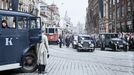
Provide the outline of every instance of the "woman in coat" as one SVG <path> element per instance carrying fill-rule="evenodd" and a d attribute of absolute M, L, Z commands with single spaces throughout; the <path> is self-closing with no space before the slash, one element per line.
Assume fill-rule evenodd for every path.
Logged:
<path fill-rule="evenodd" d="M 38 69 L 39 73 L 45 73 L 45 69 L 47 64 L 48 52 L 48 40 L 46 35 L 42 34 L 42 40 L 40 44 L 39 42 L 37 46 L 38 50 L 37 48 L 37 54 L 38 60 L 37 61 L 39 66 Z"/>

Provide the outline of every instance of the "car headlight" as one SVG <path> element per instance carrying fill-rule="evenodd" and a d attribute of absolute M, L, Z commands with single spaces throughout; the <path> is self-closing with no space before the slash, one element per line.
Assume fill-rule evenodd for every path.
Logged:
<path fill-rule="evenodd" d="M 83 41 L 81 41 L 81 44 L 83 44 Z"/>
<path fill-rule="evenodd" d="M 75 41 L 74 44 L 77 44 Z"/>
<path fill-rule="evenodd" d="M 125 43 L 127 42 L 123 41 L 124 44 L 127 44 Z"/>
<path fill-rule="evenodd" d="M 127 45 L 129 45 L 128 42 Z"/>
<path fill-rule="evenodd" d="M 87 42 L 90 44 L 91 44 L 91 41 Z"/>
<path fill-rule="evenodd" d="M 90 47 L 94 47 L 94 44 L 91 44 Z"/>
<path fill-rule="evenodd" d="M 79 43 L 78 42 L 78 46 L 82 47 L 83 46 Z"/>
<path fill-rule="evenodd" d="M 117 40 L 117 45 L 119 43 Z"/>

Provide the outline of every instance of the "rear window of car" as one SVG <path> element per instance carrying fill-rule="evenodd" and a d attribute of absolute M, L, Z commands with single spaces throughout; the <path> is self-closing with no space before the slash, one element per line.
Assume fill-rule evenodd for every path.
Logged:
<path fill-rule="evenodd" d="M 84 41 L 85 40 L 94 40 L 90 37 L 84 37 L 86 36 L 82 37 Z"/>

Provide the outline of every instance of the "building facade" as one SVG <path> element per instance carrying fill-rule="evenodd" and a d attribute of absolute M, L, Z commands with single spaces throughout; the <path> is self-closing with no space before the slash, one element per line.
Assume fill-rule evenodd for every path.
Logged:
<path fill-rule="evenodd" d="M 100 30 L 99 28 L 100 32 L 101 33 L 108 32 L 112 33 L 115 32 L 119 33 L 117 32 L 125 32 L 130 33 L 134 31 L 133 18 L 134 4 L 133 5 L 134 1 L 132 0 L 103 0 L 103 17 L 101 17 L 99 16 L 100 19 L 99 24 Z"/>
<path fill-rule="evenodd" d="M 52 4 L 50 5 L 48 5 L 48 13 L 50 24 L 49 26 L 55 27 L 59 27 L 60 25 L 59 26 L 60 18 L 59 10 L 57 6 L 58 5 Z"/>
<path fill-rule="evenodd" d="M 121 32 L 125 32 L 129 33 L 134 32 L 134 0 L 88 0 L 88 6 L 87 11 L 86 22 L 86 26 L 85 26 L 87 33 L 97 33 L 95 32 L 104 33 L 110 33 L 117 32 L 117 33 Z M 100 31 L 95 31 L 98 30 Z"/>
<path fill-rule="evenodd" d="M 101 33 L 108 32 L 109 24 L 109 17 L 108 14 L 109 16 L 108 9 L 109 11 L 108 6 L 109 8 L 108 4 L 108 0 L 99 0 L 99 33 Z"/>
<path fill-rule="evenodd" d="M 87 32 L 87 34 L 99 33 L 99 21 L 98 23 L 99 19 L 99 7 L 98 0 L 88 0 L 88 5 L 86 19 L 86 24 L 85 28 L 87 29 L 85 29 Z"/>
<path fill-rule="evenodd" d="M 44 25 L 45 23 L 46 27 L 59 27 L 60 17 L 59 11 L 57 6 L 55 4 L 47 5 L 47 3 L 43 2 L 41 2 L 40 5 L 40 14 L 43 20 L 44 20 Z"/>
<path fill-rule="evenodd" d="M 6 10 L 10 9 L 10 5 L 11 1 L 9 0 L 0 0 L 0 9 L 5 9 Z"/>
<path fill-rule="evenodd" d="M 27 12 L 31 13 L 35 15 L 37 15 L 37 14 L 32 12 L 36 11 L 34 10 L 35 8 L 36 2 L 37 4 L 39 0 L 17 0 L 19 1 L 15 0 L 17 1 L 13 0 L 0 0 L 0 9 L 11 10 L 15 9 L 13 8 L 16 4 L 16 7 L 18 7 L 16 10 L 18 11 Z M 15 4 L 15 2 L 16 2 L 16 3 Z"/>

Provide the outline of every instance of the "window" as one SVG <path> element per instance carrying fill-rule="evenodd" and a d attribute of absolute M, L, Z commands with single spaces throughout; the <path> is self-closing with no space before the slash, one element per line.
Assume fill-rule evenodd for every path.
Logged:
<path fill-rule="evenodd" d="M 119 0 L 117 0 L 117 3 L 119 3 Z"/>
<path fill-rule="evenodd" d="M 124 6 L 122 6 L 122 15 L 123 17 L 125 13 L 124 9 L 125 10 Z"/>
<path fill-rule="evenodd" d="M 36 20 L 31 20 L 31 25 L 30 29 L 36 29 Z"/>
<path fill-rule="evenodd" d="M 30 22 L 31 24 L 30 29 L 40 29 L 41 27 L 41 25 L 40 18 L 33 18 L 33 20 L 32 18 Z"/>
<path fill-rule="evenodd" d="M 54 33 L 54 28 L 49 28 L 49 33 Z"/>
<path fill-rule="evenodd" d="M 15 23 L 16 25 L 15 21 L 15 17 L 11 16 L 2 16 L 2 20 L 6 20 L 7 22 L 7 26 L 10 28 L 16 28 L 16 27 Z"/>
<path fill-rule="evenodd" d="M 107 11 L 106 8 L 106 4 L 104 4 L 104 17 L 105 17 L 107 12 L 105 11 Z"/>
<path fill-rule="evenodd" d="M 120 7 L 118 7 L 117 10 L 117 18 L 121 17 L 120 16 Z"/>
<path fill-rule="evenodd" d="M 123 0 L 122 2 L 121 13 L 122 16 L 126 15 L 125 14 L 125 5 Z"/>
<path fill-rule="evenodd" d="M 37 27 L 38 29 L 41 28 L 41 23 L 40 18 L 37 18 Z"/>
<path fill-rule="evenodd" d="M 117 1 L 113 0 L 113 5 L 115 5 L 115 2 Z"/>
<path fill-rule="evenodd" d="M 25 17 L 18 17 L 18 29 L 26 29 L 27 21 Z"/>

